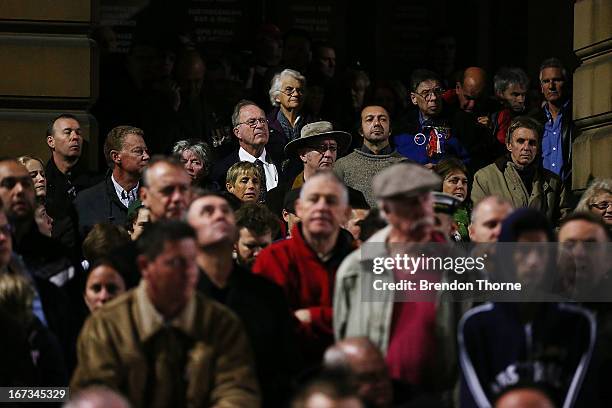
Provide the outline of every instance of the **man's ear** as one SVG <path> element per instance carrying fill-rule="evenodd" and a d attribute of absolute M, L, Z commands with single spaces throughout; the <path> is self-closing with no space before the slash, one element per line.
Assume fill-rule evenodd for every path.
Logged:
<path fill-rule="evenodd" d="M 142 186 L 139 192 L 140 200 L 145 207 L 148 207 L 148 187 L 144 186 Z"/>
<path fill-rule="evenodd" d="M 121 162 L 120 157 L 119 158 L 120 153 L 116 150 L 111 150 L 110 153 L 110 157 L 112 162 L 116 164 Z"/>
<path fill-rule="evenodd" d="M 53 136 L 47 136 L 46 141 L 49 148 L 54 149 L 55 147 L 55 141 Z"/>
<path fill-rule="evenodd" d="M 511 152 L 512 151 L 512 147 L 511 142 L 507 143 L 506 142 L 506 146 L 507 150 Z"/>
<path fill-rule="evenodd" d="M 417 99 L 417 98 L 415 94 L 413 93 L 411 93 L 410 97 L 412 104 L 416 106 L 417 104 L 418 106 Z"/>
<path fill-rule="evenodd" d="M 239 135 L 239 127 L 237 126 L 233 128 L 233 133 L 236 138 L 240 140 L 241 140 L 241 137 Z"/>
<path fill-rule="evenodd" d="M 142 277 L 146 279 L 148 276 L 147 268 L 150 262 L 145 255 L 138 255 L 136 260 L 138 268 L 141 272 Z"/>
<path fill-rule="evenodd" d="M 462 90 L 462 84 L 460 82 L 456 82 L 456 86 L 455 87 L 456 91 Z"/>
<path fill-rule="evenodd" d="M 299 154 L 299 156 L 302 162 L 305 163 L 306 163 L 307 159 L 306 158 L 307 152 L 303 150 L 301 150 Z"/>
<path fill-rule="evenodd" d="M 228 183 L 226 183 L 226 190 L 231 193 L 235 192 L 234 191 L 234 186 L 232 184 Z"/>

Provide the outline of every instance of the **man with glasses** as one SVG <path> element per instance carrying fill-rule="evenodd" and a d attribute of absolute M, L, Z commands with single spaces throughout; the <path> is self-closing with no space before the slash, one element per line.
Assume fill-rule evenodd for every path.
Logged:
<path fill-rule="evenodd" d="M 228 169 L 234 164 L 240 161 L 247 161 L 256 164 L 262 172 L 264 179 L 262 183 L 266 186 L 265 191 L 268 191 L 277 186 L 279 181 L 279 175 L 280 163 L 275 160 L 266 149 L 270 137 L 268 123 L 264 111 L 253 102 L 248 100 L 241 100 L 237 104 L 232 115 L 233 132 L 239 143 L 239 149 L 233 152 L 215 164 L 211 173 L 211 178 L 221 186 L 225 186 L 226 174 Z"/>
<path fill-rule="evenodd" d="M 104 146 L 104 155 L 112 173 L 101 182 L 79 193 L 75 201 L 75 205 L 79 220 L 79 230 L 81 237 L 85 237 L 91 228 L 98 223 L 109 223 L 122 226 L 126 224 L 128 208 L 132 202 L 138 199 L 138 191 L 142 173 L 150 158 L 144 138 L 144 132 L 139 128 L 128 126 L 118 126 L 111 130 L 107 136 Z"/>
<path fill-rule="evenodd" d="M 337 156 L 345 151 L 351 144 L 351 135 L 346 132 L 334 130 L 331 122 L 321 121 L 308 124 L 303 127 L 299 138 L 292 141 L 285 146 L 286 157 L 293 158 L 297 157 L 302 162 L 303 170 L 293 179 L 282 183 L 268 194 L 267 204 L 274 214 L 281 216 L 284 196 L 288 191 L 301 188 L 310 177 L 320 170 L 329 170 L 333 169 Z M 349 187 L 349 201 L 351 205 L 364 204 L 368 208 L 362 193 Z"/>
<path fill-rule="evenodd" d="M 399 153 L 431 169 L 440 159 L 450 155 L 455 156 L 465 162 L 468 162 L 468 153 L 455 134 L 455 130 L 451 126 L 448 116 L 444 110 L 442 95 L 444 91 L 441 80 L 434 72 L 422 69 L 416 69 L 411 76 L 411 101 L 418 109 L 411 120 L 406 133 L 393 136 L 393 141 Z"/>

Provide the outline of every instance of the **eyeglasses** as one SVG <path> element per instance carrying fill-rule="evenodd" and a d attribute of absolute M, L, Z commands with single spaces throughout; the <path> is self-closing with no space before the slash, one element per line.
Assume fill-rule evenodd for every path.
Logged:
<path fill-rule="evenodd" d="M 318 145 L 310 146 L 310 148 L 317 152 L 321 154 L 325 154 L 328 150 L 333 153 L 337 152 L 339 146 L 335 145 L 321 144 L 322 145 Z"/>
<path fill-rule="evenodd" d="M 605 211 L 608 207 L 612 207 L 612 202 L 605 202 L 605 201 L 603 202 L 590 204 L 590 208 L 595 208 L 601 211 Z"/>
<path fill-rule="evenodd" d="M 437 97 L 441 96 L 444 92 L 445 91 L 442 87 L 438 87 L 436 88 L 423 90 L 420 92 L 412 92 L 415 94 L 427 100 L 431 99 L 434 94 Z"/>
<path fill-rule="evenodd" d="M 145 155 L 145 154 L 150 156 L 149 150 L 148 149 L 136 148 L 128 152 L 129 153 L 141 157 Z"/>
<path fill-rule="evenodd" d="M 253 118 L 255 119 L 250 119 L 246 121 L 237 123 L 236 127 L 240 125 L 245 124 L 252 128 L 256 128 L 258 124 L 264 125 L 268 125 L 268 120 L 265 118 Z"/>
<path fill-rule="evenodd" d="M 280 91 L 284 94 L 288 96 L 292 96 L 295 93 L 302 95 L 304 94 L 304 89 L 302 88 L 296 88 L 288 86 L 282 90 Z"/>

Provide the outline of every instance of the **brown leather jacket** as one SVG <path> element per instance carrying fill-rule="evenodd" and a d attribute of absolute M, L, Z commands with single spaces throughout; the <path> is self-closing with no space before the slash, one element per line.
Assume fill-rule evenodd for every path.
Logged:
<path fill-rule="evenodd" d="M 85 324 L 78 341 L 78 364 L 71 382 L 72 392 L 93 383 L 103 384 L 117 390 L 126 396 L 134 407 L 167 407 L 172 406 L 229 408 L 234 407 L 260 407 L 259 392 L 249 343 L 239 319 L 227 308 L 198 294 L 194 296 L 181 313 L 171 321 L 165 322 L 151 304 L 145 291 L 146 283 L 142 282 L 137 288 L 116 299 L 92 314 Z M 182 373 L 171 369 L 173 361 L 184 361 Z M 176 393 L 176 384 L 182 382 L 183 392 Z M 165 337 L 167 332 L 179 333 L 169 340 Z"/>

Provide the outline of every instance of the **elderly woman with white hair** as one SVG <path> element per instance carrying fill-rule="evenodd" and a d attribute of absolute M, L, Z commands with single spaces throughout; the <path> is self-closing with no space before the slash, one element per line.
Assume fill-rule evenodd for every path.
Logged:
<path fill-rule="evenodd" d="M 300 137 L 300 133 L 301 129 L 304 125 L 313 121 L 310 117 L 303 112 L 303 108 L 305 100 L 305 92 L 306 78 L 297 71 L 290 69 L 286 69 L 273 76 L 269 92 L 270 100 L 273 108 L 268 115 L 269 128 L 271 132 L 270 139 L 278 139 L 280 135 L 284 145 L 285 144 Z"/>
<path fill-rule="evenodd" d="M 578 211 L 582 211 L 591 212 L 600 217 L 607 224 L 610 231 L 612 231 L 612 179 L 595 179 L 583 194 L 575 210 Z"/>

